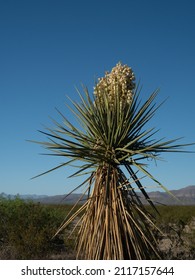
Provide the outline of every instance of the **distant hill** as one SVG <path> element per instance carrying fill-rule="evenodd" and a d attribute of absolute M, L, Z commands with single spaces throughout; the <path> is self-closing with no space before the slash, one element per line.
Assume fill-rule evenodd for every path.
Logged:
<path fill-rule="evenodd" d="M 1 194 L 0 192 L 0 197 L 7 199 L 14 199 L 17 197 L 21 198 L 20 199 L 33 201 L 35 202 L 39 202 L 45 204 L 72 204 L 76 202 L 81 196 L 83 194 L 74 194 L 66 195 L 68 194 L 60 195 L 51 196 L 45 195 L 38 195 L 34 194 L 30 195 L 26 194 L 27 195 L 21 195 L 19 194 L 15 195 L 5 194 L 3 191 Z M 82 199 L 85 200 L 87 199 L 87 196 L 86 196 Z"/>
<path fill-rule="evenodd" d="M 179 201 L 175 199 L 169 194 L 165 192 L 158 191 L 152 192 L 148 192 L 149 195 L 153 202 L 162 204 L 171 205 L 179 205 L 177 204 L 186 205 L 195 205 L 195 185 L 193 185 L 177 190 L 172 190 L 171 192 Z M 68 197 L 65 193 L 65 195 L 58 195 L 54 196 L 40 195 L 42 196 L 36 195 L 17 195 L 22 199 L 27 200 L 31 200 L 37 202 L 39 202 L 45 204 L 73 204 L 80 198 L 81 194 L 70 194 Z M 13 199 L 13 198 L 17 196 L 10 195 L 4 194 L 6 193 L 1 193 L 0 195 L 1 197 Z M 144 204 L 146 202 L 141 193 L 137 191 L 137 193 L 140 197 Z M 84 202 L 87 198 L 87 196 L 84 196 L 82 202 Z"/>
<path fill-rule="evenodd" d="M 169 193 L 157 191 L 155 192 L 149 192 L 149 195 L 153 202 L 161 204 L 172 205 L 180 205 L 178 204 L 187 205 L 195 205 L 195 185 L 193 185 L 177 190 L 173 190 L 169 191 L 176 197 L 176 199 L 169 194 Z"/>
<path fill-rule="evenodd" d="M 72 194 L 68 195 L 67 194 L 63 195 L 49 196 L 48 196 L 40 198 L 37 198 L 33 200 L 44 204 L 73 204 L 80 198 L 82 194 Z M 84 199 L 83 197 L 82 202 L 86 201 L 87 197 L 88 196 L 84 196 Z"/>

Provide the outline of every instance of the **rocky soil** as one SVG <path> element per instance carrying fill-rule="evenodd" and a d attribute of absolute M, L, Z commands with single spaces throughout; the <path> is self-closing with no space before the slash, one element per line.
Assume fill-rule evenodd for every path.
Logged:
<path fill-rule="evenodd" d="M 161 230 L 164 234 L 164 236 L 158 236 L 158 245 L 162 255 L 162 259 L 167 260 L 195 260 L 195 216 L 186 224 L 180 220 L 177 224 L 175 223 L 170 223 L 161 226 Z M 73 240 L 70 240 L 70 244 L 66 243 L 65 247 L 55 255 L 50 256 L 50 259 L 62 259 L 66 260 L 71 259 L 75 259 L 76 253 L 73 249 Z"/>
<path fill-rule="evenodd" d="M 159 249 L 161 250 L 163 258 L 168 260 L 171 259 L 177 259 L 194 260 L 195 258 L 195 215 L 190 221 L 190 222 L 186 224 L 181 221 L 180 221 L 176 224 L 170 223 L 161 227 L 161 229 L 165 235 L 164 236 L 164 237 L 159 238 Z"/>

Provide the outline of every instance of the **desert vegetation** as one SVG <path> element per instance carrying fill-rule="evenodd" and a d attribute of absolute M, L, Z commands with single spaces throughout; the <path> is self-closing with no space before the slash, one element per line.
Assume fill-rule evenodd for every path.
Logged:
<path fill-rule="evenodd" d="M 159 212 L 147 192 L 146 187 L 142 184 L 141 179 L 146 176 L 155 184 L 168 191 L 147 169 L 148 162 L 152 160 L 156 161 L 160 159 L 159 154 L 166 152 L 178 152 L 186 145 L 176 143 L 175 139 L 169 140 L 155 139 L 156 129 L 148 125 L 159 107 L 155 101 L 159 90 L 155 90 L 144 102 L 140 97 L 141 93 L 141 87 L 135 83 L 135 74 L 129 66 L 118 63 L 110 72 L 106 72 L 104 77 L 98 79 L 92 95 L 84 86 L 84 94 L 79 93 L 80 102 L 72 102 L 70 109 L 77 122 L 76 126 L 62 114 L 58 111 L 62 118 L 62 124 L 54 120 L 54 128 L 49 128 L 40 132 L 47 137 L 47 141 L 33 141 L 47 148 L 46 154 L 58 157 L 65 160 L 61 164 L 39 175 L 43 175 L 62 167 L 69 165 L 75 165 L 79 168 L 71 177 L 88 173 L 88 178 L 78 187 L 85 186 L 83 195 L 88 194 L 88 199 L 77 212 L 72 213 L 64 222 L 57 232 L 56 235 L 66 228 L 73 220 L 78 219 L 76 231 L 78 235 L 76 250 L 78 259 L 114 260 L 133 259 L 146 259 L 161 258 L 161 256 L 154 231 L 161 232 L 149 210 L 140 199 L 135 190 L 139 190 L 152 209 Z"/>
<path fill-rule="evenodd" d="M 70 206 L 63 207 L 63 209 L 56 206 L 48 206 L 30 202 L 26 202 L 18 198 L 11 200 L 1 198 L 0 201 L 0 259 L 46 259 L 56 253 L 60 253 L 64 246 L 64 240 L 59 237 L 52 238 L 57 229 L 60 225 Z"/>
<path fill-rule="evenodd" d="M 188 206 L 180 205 L 181 206 L 176 205 L 174 206 L 158 206 L 158 210 L 160 214 L 156 216 L 156 223 L 164 235 L 159 235 L 157 231 L 158 246 L 161 252 L 162 259 L 195 259 L 195 205 Z"/>
<path fill-rule="evenodd" d="M 75 221 L 67 228 L 54 238 L 53 237 L 64 218 L 69 212 L 72 207 L 71 205 L 43 205 L 36 203 L 24 201 L 17 198 L 14 200 L 8 200 L 1 198 L 0 201 L 0 259 L 74 259 L 76 258 L 76 251 L 75 249 L 77 234 L 70 234 L 75 225 Z M 195 259 L 195 206 L 157 206 L 158 210 L 161 214 L 156 216 L 156 225 L 163 231 L 164 236 L 160 235 L 156 231 L 156 237 L 161 254 L 163 259 Z M 74 211 L 78 211 L 79 206 Z"/>

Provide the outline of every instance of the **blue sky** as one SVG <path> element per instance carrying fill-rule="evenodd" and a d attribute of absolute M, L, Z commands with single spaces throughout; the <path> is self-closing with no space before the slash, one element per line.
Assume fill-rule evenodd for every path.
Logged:
<path fill-rule="evenodd" d="M 142 99 L 146 99 L 154 89 L 160 88 L 160 93 L 157 101 L 160 102 L 169 97 L 165 104 L 160 108 L 150 125 L 161 129 L 156 137 L 162 137 L 171 138 L 184 137 L 183 142 L 195 142 L 194 118 L 195 88 L 194 78 L 195 70 L 195 4 L 193 0 L 177 1 L 169 0 L 161 1 L 101 0 L 95 1 L 29 0 L 0 0 L 0 105 L 1 143 L 0 191 L 12 194 L 46 194 L 50 195 L 68 193 L 80 180 L 66 178 L 72 171 L 69 167 L 30 181 L 30 178 L 62 162 L 57 159 L 39 155 L 45 151 L 37 145 L 27 142 L 25 139 L 46 140 L 37 130 L 42 129 L 42 124 L 52 126 L 49 116 L 61 120 L 55 110 L 55 106 L 72 119 L 65 106 L 66 94 L 77 101 L 78 97 L 74 86 L 81 88 L 81 82 L 92 92 L 95 78 L 103 76 L 106 70 L 110 70 L 119 61 L 132 67 L 137 78 L 143 84 Z M 195 154 L 163 154 L 165 162 L 159 162 L 157 168 L 153 163 L 149 169 L 168 189 L 176 189 L 195 184 Z"/>

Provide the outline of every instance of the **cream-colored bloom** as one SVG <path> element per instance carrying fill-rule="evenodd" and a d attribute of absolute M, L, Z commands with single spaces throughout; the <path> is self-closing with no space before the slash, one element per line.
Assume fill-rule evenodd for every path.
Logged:
<path fill-rule="evenodd" d="M 112 72 L 106 72 L 104 77 L 98 79 L 98 82 L 94 89 L 94 94 L 96 98 L 96 102 L 100 103 L 101 104 L 103 96 L 105 93 L 108 97 L 109 102 L 112 106 L 116 97 L 116 95 L 118 95 L 120 102 L 120 107 L 130 103 L 132 99 L 133 91 L 135 87 L 135 81 L 134 83 L 135 78 L 134 74 L 131 68 L 126 65 L 121 65 L 123 64 L 119 63 L 110 71 Z"/>

